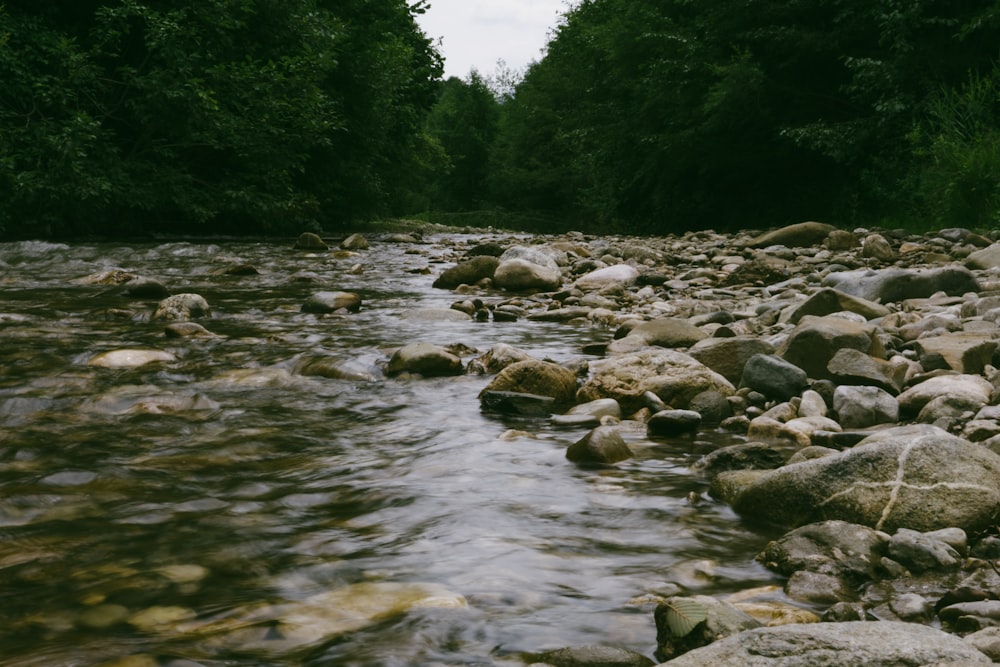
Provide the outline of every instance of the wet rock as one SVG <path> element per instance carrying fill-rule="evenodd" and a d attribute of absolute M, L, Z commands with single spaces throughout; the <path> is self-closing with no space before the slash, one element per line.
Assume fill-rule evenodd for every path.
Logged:
<path fill-rule="evenodd" d="M 342 309 L 353 312 L 359 311 L 362 304 L 361 297 L 355 293 L 334 291 L 323 291 L 311 295 L 301 307 L 301 311 L 307 313 L 326 314 L 335 312 Z"/>
<path fill-rule="evenodd" d="M 927 533 L 901 528 L 891 538 L 888 545 L 888 554 L 891 558 L 905 566 L 913 573 L 920 573 L 927 570 L 955 568 L 959 565 L 961 556 L 952 546 L 932 533 Z"/>
<path fill-rule="evenodd" d="M 704 456 L 692 465 L 692 469 L 703 474 L 710 479 L 723 472 L 737 470 L 770 470 L 778 468 L 784 463 L 785 454 L 771 445 L 763 442 L 748 442 L 722 447 Z"/>
<path fill-rule="evenodd" d="M 846 665 L 872 667 L 898 667 L 902 665 L 929 665 L 955 663 L 974 665 L 991 664 L 989 658 L 954 635 L 923 625 L 899 622 L 863 622 L 856 622 L 789 625 L 751 629 L 723 639 L 706 647 L 694 650 L 670 662 L 670 667 L 815 667 L 819 665 Z"/>
<path fill-rule="evenodd" d="M 602 426 L 594 429 L 581 439 L 568 448 L 566 454 L 567 459 L 577 464 L 613 464 L 631 458 L 632 453 L 616 427 L 610 426 Z"/>
<path fill-rule="evenodd" d="M 603 398 L 615 398 L 627 415 L 643 407 L 645 403 L 643 396 L 646 392 L 651 392 L 676 409 L 685 409 L 693 397 L 702 391 L 713 390 L 725 395 L 732 395 L 736 390 L 725 378 L 684 353 L 669 349 L 650 348 L 633 353 L 589 362 L 590 377 L 577 392 L 577 401 L 582 402 Z"/>
<path fill-rule="evenodd" d="M 879 561 L 886 554 L 889 537 L 884 533 L 868 527 L 837 520 L 809 524 L 793 530 L 768 544 L 755 559 L 770 569 L 786 576 L 802 571 L 806 571 L 838 577 L 855 584 L 875 579 Z"/>
<path fill-rule="evenodd" d="M 761 627 L 761 623 L 732 604 L 709 596 L 694 596 L 687 598 L 669 598 L 654 610 L 654 619 L 657 630 L 657 658 L 664 661 L 671 661 L 682 655 L 723 638 L 736 635 L 746 630 Z M 679 602 L 689 601 L 704 609 L 706 618 L 691 631 L 680 636 L 671 626 L 671 608 Z"/>
<path fill-rule="evenodd" d="M 369 243 L 362 233 L 354 233 L 345 238 L 340 244 L 340 248 L 344 250 L 352 250 L 352 251 L 368 249 L 369 247 Z"/>
<path fill-rule="evenodd" d="M 123 284 L 123 294 L 126 296 L 139 299 L 164 299 L 170 295 L 169 289 L 161 282 L 151 278 L 137 277 Z"/>
<path fill-rule="evenodd" d="M 493 281 L 498 288 L 516 292 L 551 291 L 559 288 L 562 278 L 560 270 L 537 264 L 524 259 L 510 259 L 501 261 L 494 272 Z"/>
<path fill-rule="evenodd" d="M 526 416 L 548 416 L 558 409 L 554 398 L 521 392 L 484 390 L 480 395 L 481 408 L 487 412 L 497 412 L 507 414 Z"/>
<path fill-rule="evenodd" d="M 514 260 L 524 261 L 556 271 L 559 271 L 560 264 L 566 264 L 566 253 L 549 247 L 541 246 L 529 246 L 515 245 L 505 250 L 499 258 L 501 263 Z"/>
<path fill-rule="evenodd" d="M 175 361 L 176 357 L 172 353 L 160 350 L 140 349 L 118 349 L 97 354 L 88 361 L 86 365 L 114 369 L 135 368 L 152 363 L 162 363 Z"/>
<path fill-rule="evenodd" d="M 843 428 L 852 429 L 868 428 L 875 425 L 895 423 L 899 421 L 899 403 L 892 395 L 880 388 L 873 386 L 845 386 L 838 386 L 834 393 L 834 409 L 838 416 L 839 423 Z"/>
<path fill-rule="evenodd" d="M 547 651 L 537 654 L 528 654 L 524 657 L 533 664 L 538 663 L 555 667 L 652 667 L 655 663 L 647 657 L 628 649 L 604 646 L 585 646 L 581 647 L 571 647 Z"/>
<path fill-rule="evenodd" d="M 760 338 L 745 336 L 728 338 L 707 338 L 696 343 L 687 351 L 689 355 L 709 368 L 725 377 L 729 382 L 735 385 L 740 383 L 747 361 L 756 354 L 770 355 L 776 351 L 774 345 Z"/>
<path fill-rule="evenodd" d="M 325 251 L 330 247 L 317 234 L 309 232 L 301 233 L 296 242 L 294 248 L 296 249 L 318 251 Z"/>
<path fill-rule="evenodd" d="M 597 269 L 577 278 L 574 284 L 578 289 L 589 291 L 596 291 L 610 287 L 620 287 L 634 284 L 639 276 L 639 269 L 627 264 L 617 264 L 606 268 Z"/>
<path fill-rule="evenodd" d="M 701 424 L 701 415 L 697 412 L 690 410 L 662 410 L 652 415 L 647 422 L 647 433 L 651 436 L 672 437 L 696 432 Z"/>
<path fill-rule="evenodd" d="M 916 270 L 893 268 L 876 271 L 868 270 L 837 272 L 831 273 L 824 279 L 823 284 L 851 295 L 884 304 L 899 302 L 909 299 L 926 298 L 940 291 L 952 296 L 959 296 L 968 292 L 979 292 L 979 285 L 974 276 L 968 269 L 955 265 Z"/>
<path fill-rule="evenodd" d="M 598 399 L 590 402 L 577 405 L 567 411 L 566 415 L 589 415 L 597 418 L 608 417 L 619 419 L 623 416 L 620 405 L 613 399 Z"/>
<path fill-rule="evenodd" d="M 189 293 L 183 293 L 168 297 L 160 302 L 151 317 L 152 321 L 173 320 L 187 320 L 210 316 L 211 312 L 207 302 L 201 295 Z"/>
<path fill-rule="evenodd" d="M 387 368 L 387 374 L 392 375 L 397 375 L 404 372 L 413 373 L 428 377 L 459 375 L 464 372 L 461 359 L 444 348 L 430 343 L 419 342 L 410 344 L 396 350 L 390 359 Z"/>
<path fill-rule="evenodd" d="M 296 373 L 305 376 L 348 380 L 362 382 L 373 382 L 379 379 L 375 370 L 353 359 L 329 356 L 320 356 L 322 357 L 307 358 L 300 360 L 295 369 Z"/>
<path fill-rule="evenodd" d="M 993 388 L 989 381 L 978 375 L 944 375 L 928 379 L 906 390 L 897 397 L 899 404 L 901 418 L 910 419 L 915 417 L 932 401 L 939 398 L 946 398 L 959 401 L 968 406 L 975 406 L 973 413 L 989 403 Z"/>
<path fill-rule="evenodd" d="M 484 354 L 470 362 L 468 370 L 478 374 L 495 374 L 514 363 L 535 359 L 528 353 L 505 343 L 497 343 Z"/>
<path fill-rule="evenodd" d="M 844 311 L 856 313 L 868 320 L 886 316 L 890 312 L 888 308 L 880 304 L 862 299 L 831 288 L 825 288 L 817 291 L 807 298 L 805 302 L 792 308 L 787 318 L 788 323 L 797 324 L 806 316 L 814 316 L 821 317 Z"/>
<path fill-rule="evenodd" d="M 688 347 L 708 337 L 706 333 L 686 320 L 668 317 L 651 320 L 634 326 L 624 338 L 612 342 L 608 347 L 608 354 L 632 352 L 647 346 L 656 346 L 668 348 Z"/>
<path fill-rule="evenodd" d="M 750 240 L 747 247 L 756 248 L 765 248 L 770 246 L 781 245 L 791 248 L 796 247 L 806 247 L 821 244 L 831 232 L 835 231 L 835 227 L 831 225 L 813 221 L 809 221 L 790 225 L 764 233 Z"/>
<path fill-rule="evenodd" d="M 808 386 L 808 379 L 805 371 L 793 363 L 773 354 L 756 354 L 748 359 L 744 367 L 740 385 L 758 392 L 769 398 L 780 400 L 787 400 L 802 393 Z"/>
<path fill-rule="evenodd" d="M 733 415 L 732 404 L 728 397 L 717 391 L 709 390 L 695 395 L 689 402 L 688 409 L 693 411 L 700 415 L 701 423 L 708 426 L 716 426 Z"/>
<path fill-rule="evenodd" d="M 873 356 L 883 356 L 880 346 L 874 338 L 874 330 L 871 326 L 836 317 L 815 317 L 807 316 L 801 320 L 778 351 L 779 356 L 805 371 L 808 377 L 815 379 L 831 379 L 828 369 L 829 362 L 837 352 L 845 348 L 854 349 Z"/>
<path fill-rule="evenodd" d="M 473 285 L 486 278 L 492 279 L 499 264 L 499 260 L 495 257 L 487 255 L 480 255 L 471 258 L 443 271 L 433 283 L 434 288 L 453 289 L 463 284 Z"/>
<path fill-rule="evenodd" d="M 747 517 L 786 526 L 797 526 L 824 520 L 836 519 L 889 531 L 904 527 L 922 531 L 958 526 L 967 531 L 980 530 L 991 524 L 1000 508 L 1000 455 L 933 427 L 910 426 L 891 429 L 872 435 L 853 448 L 835 455 L 789 465 L 750 477 L 745 472 L 721 473 L 712 483 L 712 494 L 730 503 L 737 512 Z"/>
<path fill-rule="evenodd" d="M 468 314 L 452 308 L 416 308 L 418 309 L 407 310 L 400 314 L 400 318 L 404 320 L 416 322 L 455 322 L 468 321 L 473 318 Z"/>
<path fill-rule="evenodd" d="M 567 322 L 576 319 L 587 319 L 590 314 L 591 309 L 587 307 L 567 307 L 565 308 L 557 308 L 530 314 L 527 318 L 532 321 Z"/>
<path fill-rule="evenodd" d="M 554 399 L 558 405 L 572 404 L 577 386 L 575 374 L 567 368 L 550 362 L 535 360 L 525 360 L 506 366 L 489 384 L 483 391 L 508 391 L 547 396 Z"/>

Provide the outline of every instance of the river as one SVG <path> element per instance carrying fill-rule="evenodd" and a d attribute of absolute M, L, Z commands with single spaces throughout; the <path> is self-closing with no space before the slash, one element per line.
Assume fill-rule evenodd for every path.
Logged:
<path fill-rule="evenodd" d="M 517 653 L 590 644 L 622 646 L 652 657 L 657 640 L 652 611 L 656 596 L 677 593 L 723 594 L 777 581 L 752 558 L 770 539 L 706 496 L 704 482 L 688 470 L 692 460 L 735 437 L 713 431 L 682 439 L 649 441 L 640 431 L 627 437 L 637 456 L 610 468 L 580 468 L 565 459 L 565 450 L 587 429 L 558 427 L 545 418 L 512 418 L 482 413 L 477 397 L 489 377 L 340 379 L 298 376 L 295 365 L 305 357 L 332 355 L 377 373 L 393 348 L 417 340 L 484 351 L 501 341 L 556 362 L 585 362 L 584 345 L 608 341 L 614 332 L 587 324 L 539 322 L 432 322 L 404 317 L 417 308 L 446 308 L 460 297 L 430 285 L 463 244 L 512 236 L 429 235 L 421 244 L 377 242 L 354 257 L 307 253 L 280 242 L 0 243 L 0 666 L 433 665 L 518 664 Z M 285 609 L 333 591 L 365 591 L 369 583 L 391 586 L 427 585 L 459 595 L 467 605 L 418 606 L 397 614 L 386 612 L 312 642 L 278 642 L 279 651 L 215 640 L 212 624 L 269 609 Z M 81 278 L 116 269 L 156 278 L 175 292 L 200 293 L 212 307 L 212 316 L 199 321 L 218 337 L 174 339 L 148 317 L 157 301 L 124 297 L 120 287 L 81 284 Z M 328 318 L 300 312 L 303 301 L 319 290 L 353 290 L 364 299 L 360 312 Z M 136 348 L 168 351 L 176 360 L 124 370 L 86 364 L 101 351 Z M 259 273 L 233 276 L 218 272 L 245 263 Z M 167 620 L 142 623 L 154 611 Z"/>

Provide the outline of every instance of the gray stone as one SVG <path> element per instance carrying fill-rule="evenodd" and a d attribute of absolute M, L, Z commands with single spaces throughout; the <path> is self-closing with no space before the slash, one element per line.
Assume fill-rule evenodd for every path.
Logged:
<path fill-rule="evenodd" d="M 702 391 L 713 390 L 725 395 L 732 395 L 735 391 L 734 387 L 723 377 L 689 356 L 679 351 L 659 348 L 648 348 L 638 352 L 589 362 L 590 376 L 577 393 L 577 402 L 584 402 L 601 398 L 613 398 L 617 400 L 626 414 L 630 414 L 645 406 L 644 392 L 652 392 L 668 405 L 678 409 L 685 409 L 693 397 Z"/>
<path fill-rule="evenodd" d="M 186 320 L 211 316 L 211 310 L 206 300 L 201 295 L 190 293 L 183 293 L 168 297 L 160 302 L 151 317 L 152 321 L 172 320 L 170 321 Z"/>
<path fill-rule="evenodd" d="M 687 351 L 690 356 L 724 377 L 734 385 L 740 382 L 746 362 L 756 354 L 771 354 L 775 353 L 775 347 L 770 343 L 759 338 L 743 336 L 728 338 L 707 338 L 696 343 Z"/>
<path fill-rule="evenodd" d="M 790 225 L 764 233 L 752 239 L 747 245 L 752 248 L 764 248 L 776 245 L 782 245 L 788 247 L 805 247 L 821 244 L 836 228 L 831 225 L 812 221 Z"/>
<path fill-rule="evenodd" d="M 568 448 L 566 454 L 567 459 L 577 464 L 613 464 L 631 458 L 632 454 L 617 428 L 610 426 L 602 426 L 594 429 L 581 439 Z"/>
<path fill-rule="evenodd" d="M 928 570 L 953 568 L 959 566 L 960 554 L 952 547 L 942 540 L 935 538 L 932 534 L 901 528 L 890 539 L 888 547 L 888 556 L 905 566 L 913 573 L 920 573 Z"/>
<path fill-rule="evenodd" d="M 653 414 L 647 422 L 647 433 L 651 436 L 657 436 L 668 437 L 689 434 L 697 431 L 701 423 L 701 417 L 699 413 L 691 410 L 672 410 L 668 409 Z"/>
<path fill-rule="evenodd" d="M 984 248 L 973 252 L 966 257 L 965 261 L 965 265 L 971 269 L 983 270 L 1000 267 L 1000 244 L 994 244 Z"/>
<path fill-rule="evenodd" d="M 905 381 L 906 365 L 894 364 L 878 359 L 856 349 L 844 348 L 836 351 L 834 355 L 827 364 L 827 375 L 835 382 L 842 385 L 868 385 L 880 388 L 895 395 L 901 391 Z"/>
<path fill-rule="evenodd" d="M 567 368 L 550 362 L 535 360 L 527 360 L 514 363 L 504 368 L 489 384 L 483 391 L 510 391 L 552 397 L 559 406 L 572 404 L 577 387 L 575 374 Z"/>
<path fill-rule="evenodd" d="M 842 602 L 856 601 L 858 595 L 845 580 L 839 576 L 806 570 L 802 570 L 793 573 L 786 582 L 784 588 L 785 594 L 792 599 L 816 607 L 827 607 Z"/>
<path fill-rule="evenodd" d="M 841 577 L 856 584 L 875 579 L 879 560 L 885 555 L 889 538 L 886 534 L 869 527 L 837 520 L 813 523 L 794 529 L 780 538 L 769 543 L 756 559 L 768 568 L 786 576 L 801 571 L 807 571 Z"/>
<path fill-rule="evenodd" d="M 769 398 L 779 400 L 787 400 L 802 393 L 808 386 L 808 378 L 806 372 L 795 364 L 775 355 L 763 354 L 756 354 L 748 359 L 744 367 L 740 385 L 759 392 Z"/>
<path fill-rule="evenodd" d="M 884 262 L 891 262 L 896 259 L 896 253 L 885 237 L 880 234 L 869 234 L 862 242 L 862 257 L 874 259 Z"/>
<path fill-rule="evenodd" d="M 705 332 L 684 319 L 674 318 L 660 318 L 645 322 L 633 327 L 626 337 L 612 342 L 608 347 L 608 354 L 633 352 L 646 346 L 656 346 L 669 348 L 688 347 L 708 337 Z"/>
<path fill-rule="evenodd" d="M 761 442 L 748 442 L 722 447 L 702 457 L 692 465 L 692 469 L 705 475 L 710 479 L 723 472 L 737 470 L 770 470 L 778 468 L 784 463 L 785 454 L 769 444 Z"/>
<path fill-rule="evenodd" d="M 880 622 L 859 622 L 798 624 L 752 629 L 722 639 L 708 646 L 694 650 L 670 662 L 670 667 L 810 667 L 831 666 L 884 667 L 919 666 L 964 661 L 972 665 L 990 665 L 990 659 L 957 637 L 924 625 L 892 621 Z"/>
<path fill-rule="evenodd" d="M 353 359 L 329 356 L 321 356 L 301 359 L 294 370 L 298 375 L 365 382 L 372 382 L 378 380 L 378 375 L 375 370 Z"/>
<path fill-rule="evenodd" d="M 633 285 L 639 277 L 639 269 L 627 264 L 617 264 L 612 266 L 594 270 L 576 279 L 574 285 L 580 290 L 598 290 L 610 287 Z"/>
<path fill-rule="evenodd" d="M 651 667 L 655 664 L 651 659 L 636 652 L 624 648 L 603 646 L 585 646 L 581 647 L 568 647 L 525 656 L 532 664 L 539 663 L 556 667 Z"/>
<path fill-rule="evenodd" d="M 463 284 L 471 285 L 487 278 L 493 278 L 500 261 L 495 257 L 484 255 L 480 255 L 471 258 L 443 271 L 433 283 L 434 288 L 453 289 Z"/>
<path fill-rule="evenodd" d="M 867 320 L 883 317 L 889 314 L 888 308 L 883 305 L 852 296 L 831 288 L 825 288 L 817 291 L 809 297 L 801 305 L 793 306 L 786 320 L 792 324 L 797 324 L 804 316 L 824 316 L 845 311 L 860 314 Z"/>
<path fill-rule="evenodd" d="M 540 265 L 524 259 L 510 259 L 501 261 L 494 272 L 493 281 L 496 287 L 510 291 L 523 292 L 551 291 L 556 289 L 561 285 L 562 277 L 559 270 Z"/>
<path fill-rule="evenodd" d="M 875 337 L 873 327 L 837 317 L 816 317 L 808 316 L 803 318 L 778 350 L 778 355 L 787 361 L 804 370 L 809 377 L 815 379 L 831 379 L 828 368 L 829 363 L 836 353 L 845 348 L 855 349 L 866 354 L 878 357 L 885 355 Z"/>
<path fill-rule="evenodd" d="M 387 371 L 388 375 L 397 375 L 404 372 L 414 373 L 427 377 L 458 375 L 464 372 L 461 359 L 444 348 L 427 342 L 419 342 L 404 346 L 395 351 L 388 364 Z"/>
<path fill-rule="evenodd" d="M 732 404 L 728 397 L 717 391 L 710 390 L 701 392 L 693 397 L 689 403 L 688 409 L 694 411 L 700 415 L 702 425 L 717 425 L 733 415 Z"/>
<path fill-rule="evenodd" d="M 958 632 L 974 632 L 989 627 L 1000 627 L 1000 600 L 990 600 L 963 602 L 947 606 L 939 610 L 938 615 L 942 623 Z"/>
<path fill-rule="evenodd" d="M 877 432 L 853 448 L 835 455 L 806 461 L 748 477 L 746 471 L 719 474 L 713 481 L 711 490 L 714 495 L 730 503 L 737 512 L 749 518 L 792 527 L 825 520 L 836 519 L 889 531 L 905 527 L 923 532 L 957 526 L 967 531 L 980 530 L 992 525 L 1000 508 L 1000 456 L 985 448 L 929 426 L 908 426 Z"/>
<path fill-rule="evenodd" d="M 340 244 L 340 247 L 345 250 L 363 250 L 369 248 L 369 244 L 366 238 L 361 233 L 354 233 L 345 238 Z"/>
<path fill-rule="evenodd" d="M 918 270 L 893 268 L 876 271 L 868 270 L 837 272 L 831 273 L 824 279 L 823 284 L 851 295 L 884 304 L 899 302 L 909 299 L 926 298 L 940 291 L 952 296 L 959 296 L 966 293 L 980 291 L 979 285 L 972 273 L 966 268 L 956 265 Z"/>
<path fill-rule="evenodd" d="M 915 349 L 921 357 L 930 354 L 940 355 L 952 370 L 966 374 L 979 374 L 991 363 L 999 343 L 992 335 L 967 332 L 955 332 L 942 335 L 921 337 L 913 343 Z"/>
<path fill-rule="evenodd" d="M 880 388 L 873 386 L 852 386 L 844 385 L 837 387 L 834 393 L 834 410 L 838 416 L 838 420 L 842 427 L 848 429 L 857 429 L 866 428 L 877 425 L 895 423 L 899 421 L 899 403 L 892 395 Z"/>
<path fill-rule="evenodd" d="M 559 272 L 560 263 L 566 264 L 566 253 L 551 247 L 539 246 L 528 246 L 516 245 L 508 248 L 498 257 L 501 263 L 512 260 L 521 260 Z"/>
<path fill-rule="evenodd" d="M 533 360 L 532 356 L 528 353 L 505 343 L 497 343 L 484 354 L 472 360 L 469 365 L 468 371 L 481 374 L 496 374 L 511 364 L 522 361 Z"/>
<path fill-rule="evenodd" d="M 973 412 L 990 403 L 993 388 L 989 381 L 978 375 L 945 375 L 930 378 L 906 390 L 897 397 L 900 407 L 900 416 L 905 419 L 915 418 L 929 402 L 937 398 L 944 397 L 960 400 L 970 406 L 977 405 Z"/>
<path fill-rule="evenodd" d="M 301 312 L 321 314 L 333 313 L 339 310 L 358 311 L 363 303 L 359 295 L 349 292 L 337 292 L 323 291 L 311 295 L 301 307 Z"/>
<path fill-rule="evenodd" d="M 526 416 L 544 416 L 549 415 L 557 409 L 556 401 L 551 397 L 521 392 L 484 390 L 480 395 L 481 408 L 485 411 Z"/>

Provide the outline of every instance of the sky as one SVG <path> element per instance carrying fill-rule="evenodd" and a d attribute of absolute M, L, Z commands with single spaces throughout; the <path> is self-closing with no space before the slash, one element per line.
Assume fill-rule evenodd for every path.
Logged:
<path fill-rule="evenodd" d="M 521 72 L 530 62 L 540 60 L 551 29 L 556 25 L 559 17 L 567 8 L 566 0 L 430 0 L 430 7 L 425 14 L 416 17 L 424 32 L 438 44 L 439 51 L 445 58 L 445 78 L 452 76 L 465 78 L 474 66 L 484 77 L 495 73 L 498 60 L 502 59 L 508 68 Z"/>

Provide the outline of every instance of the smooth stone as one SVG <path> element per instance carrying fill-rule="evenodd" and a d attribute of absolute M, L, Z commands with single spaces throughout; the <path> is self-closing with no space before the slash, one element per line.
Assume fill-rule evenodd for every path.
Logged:
<path fill-rule="evenodd" d="M 730 338 L 707 338 L 694 344 L 687 352 L 690 356 L 714 371 L 722 375 L 730 382 L 735 385 L 739 384 L 743 374 L 746 363 L 752 357 L 758 354 L 774 354 L 776 348 L 771 343 L 756 337 L 739 336 Z"/>
<path fill-rule="evenodd" d="M 879 559 L 886 553 L 889 536 L 870 527 L 837 520 L 830 520 L 810 524 L 794 529 L 778 539 L 770 542 L 755 559 L 769 569 L 786 576 L 803 570 L 845 578 L 852 582 L 859 583 L 876 579 Z"/>
<path fill-rule="evenodd" d="M 892 268 L 877 271 L 865 270 L 838 272 L 831 273 L 823 280 L 823 284 L 856 297 L 884 304 L 900 302 L 911 299 L 927 298 L 939 292 L 952 296 L 958 296 L 970 292 L 980 292 L 980 287 L 975 277 L 967 268 L 957 265 L 912 270 L 908 269 Z"/>
<path fill-rule="evenodd" d="M 432 286 L 436 288 L 447 289 L 453 289 L 463 284 L 472 285 L 486 278 L 492 279 L 499 264 L 499 260 L 495 257 L 487 255 L 480 255 L 471 258 L 443 271 L 434 282 Z"/>
<path fill-rule="evenodd" d="M 373 369 L 355 360 L 329 356 L 301 359 L 295 369 L 295 373 L 309 377 L 322 377 L 332 379 L 339 379 L 364 382 L 372 382 L 377 380 L 378 376 Z"/>
<path fill-rule="evenodd" d="M 668 410 L 660 411 L 652 415 L 647 422 L 647 433 L 651 436 L 672 437 L 696 432 L 701 424 L 701 416 L 698 412 L 690 410 Z"/>
<path fill-rule="evenodd" d="M 808 386 L 808 376 L 803 369 L 788 361 L 776 355 L 757 354 L 748 359 L 744 368 L 740 383 L 741 387 L 745 387 L 759 392 L 769 398 L 780 400 L 787 400 L 802 393 Z"/>
<path fill-rule="evenodd" d="M 955 568 L 959 565 L 961 556 L 954 548 L 943 540 L 937 538 L 932 534 L 901 528 L 891 538 L 888 545 L 888 556 L 907 567 L 911 572 L 920 573 L 927 570 Z"/>
<path fill-rule="evenodd" d="M 304 232 L 298 237 L 294 246 L 295 249 L 324 251 L 330 247 L 323 241 L 319 235 L 311 232 Z"/>
<path fill-rule="evenodd" d="M 394 352 L 388 363 L 387 370 L 388 375 L 397 375 L 404 372 L 414 373 L 427 377 L 449 376 L 462 374 L 464 371 L 461 359 L 444 348 L 427 342 L 418 342 L 404 346 Z"/>
<path fill-rule="evenodd" d="M 400 318 L 407 321 L 416 322 L 464 322 L 473 319 L 469 314 L 450 308 L 419 308 L 405 311 L 401 313 Z"/>
<path fill-rule="evenodd" d="M 787 317 L 781 318 L 792 324 L 798 324 L 805 316 L 825 316 L 844 311 L 856 313 L 863 316 L 867 321 L 888 315 L 890 311 L 886 306 L 850 295 L 831 288 L 823 288 L 809 296 L 805 302 L 795 306 L 791 306 Z"/>
<path fill-rule="evenodd" d="M 369 243 L 362 233 L 354 233 L 345 238 L 340 244 L 340 248 L 346 250 L 363 250 L 369 248 Z"/>
<path fill-rule="evenodd" d="M 837 228 L 832 225 L 813 221 L 807 221 L 790 225 L 764 233 L 755 237 L 748 242 L 747 246 L 751 248 L 766 248 L 771 246 L 780 245 L 788 247 L 806 247 L 821 244 Z"/>
<path fill-rule="evenodd" d="M 558 289 L 562 282 L 562 276 L 560 270 L 540 265 L 525 259 L 510 259 L 501 261 L 494 272 L 493 281 L 494 285 L 501 289 L 517 292 L 528 292 L 549 291 Z"/>
<path fill-rule="evenodd" d="M 332 313 L 342 309 L 350 311 L 356 311 L 360 309 L 362 302 L 361 298 L 356 294 L 348 292 L 333 292 L 325 291 L 312 294 L 301 307 L 301 312 L 323 314 Z"/>
<path fill-rule="evenodd" d="M 965 374 L 981 374 L 986 366 L 991 364 L 999 343 L 992 335 L 967 332 L 955 332 L 936 336 L 925 336 L 914 341 L 913 346 L 920 356 L 932 354 L 940 355 L 952 370 Z"/>
<path fill-rule="evenodd" d="M 172 362 L 177 359 L 173 354 L 165 351 L 144 349 L 120 349 L 100 353 L 91 358 L 86 365 L 116 369 L 127 368 L 136 368 L 150 363 L 165 362 Z"/>
<path fill-rule="evenodd" d="M 866 428 L 880 424 L 895 423 L 899 421 L 899 403 L 896 398 L 883 389 L 873 386 L 853 386 L 843 385 L 837 387 L 834 393 L 834 410 L 837 414 L 841 427 L 847 429 L 855 429 Z"/>
<path fill-rule="evenodd" d="M 834 316 L 820 317 L 807 316 L 801 320 L 778 350 L 777 354 L 786 361 L 802 369 L 812 379 L 831 379 L 828 369 L 829 362 L 837 352 L 845 348 L 851 348 L 876 357 L 884 356 L 880 346 L 874 338 L 874 327 Z"/>
<path fill-rule="evenodd" d="M 901 418 L 908 419 L 916 417 L 932 400 L 945 397 L 960 400 L 969 405 L 978 405 L 973 412 L 990 403 L 993 387 L 991 383 L 979 375 L 943 375 L 925 380 L 909 388 L 897 396 Z"/>
<path fill-rule="evenodd" d="M 547 651 L 537 654 L 528 654 L 524 656 L 532 664 L 542 664 L 554 667 L 654 667 L 654 661 L 634 651 L 622 648 L 605 646 L 585 646 L 581 647 L 569 647 Z"/>
<path fill-rule="evenodd" d="M 625 286 L 634 284 L 639 276 L 639 269 L 627 264 L 617 264 L 589 272 L 576 279 L 573 286 L 586 291 L 598 290 L 611 286 Z"/>
<path fill-rule="evenodd" d="M 578 464 L 613 464 L 631 458 L 632 453 L 616 427 L 610 426 L 601 426 L 594 429 L 566 450 L 566 459 Z"/>
<path fill-rule="evenodd" d="M 513 363 L 505 367 L 493 379 L 483 391 L 503 391 L 518 392 L 551 397 L 558 406 L 573 404 L 577 386 L 575 373 L 571 370 L 554 363 L 532 359 Z"/>

